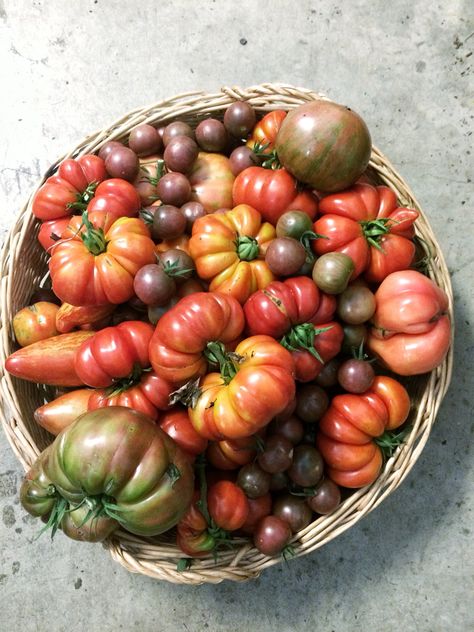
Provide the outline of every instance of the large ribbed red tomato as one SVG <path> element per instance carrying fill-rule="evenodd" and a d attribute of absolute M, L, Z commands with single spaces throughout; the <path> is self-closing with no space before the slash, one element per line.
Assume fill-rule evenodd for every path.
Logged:
<path fill-rule="evenodd" d="M 118 178 L 113 178 L 104 181 L 96 188 L 94 197 L 89 203 L 87 207 L 88 213 L 99 211 L 110 215 L 116 218 L 121 217 L 136 217 L 141 207 L 141 200 L 138 192 L 132 184 L 125 180 Z"/>
<path fill-rule="evenodd" d="M 66 159 L 59 166 L 57 174 L 48 178 L 34 196 L 32 204 L 32 213 L 41 220 L 52 220 L 71 215 L 73 211 L 72 205 L 79 203 L 85 206 L 94 194 L 95 189 L 98 183 L 103 181 L 107 176 L 104 161 L 98 156 L 88 154 L 76 159 Z"/>

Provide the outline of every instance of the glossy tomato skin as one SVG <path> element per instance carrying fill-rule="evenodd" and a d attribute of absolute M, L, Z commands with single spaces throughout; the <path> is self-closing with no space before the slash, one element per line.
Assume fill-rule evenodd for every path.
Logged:
<path fill-rule="evenodd" d="M 243 304 L 254 291 L 264 288 L 275 279 L 264 259 L 267 247 L 276 236 L 275 229 L 268 222 L 262 223 L 260 213 L 250 206 L 241 204 L 231 210 L 221 213 L 208 215 L 197 219 L 193 226 L 192 236 L 189 242 L 189 252 L 195 263 L 198 276 L 206 281 L 210 281 L 209 290 L 231 295 Z"/>
<path fill-rule="evenodd" d="M 54 246 L 49 264 L 53 290 L 62 301 L 77 306 L 111 304 L 118 304 L 126 301 L 134 296 L 133 283 L 134 277 L 140 268 L 147 264 L 155 262 L 154 244 L 150 237 L 148 228 L 141 219 L 124 217 L 116 219 L 100 212 L 89 214 L 89 220 L 96 230 L 100 229 L 102 233 L 103 251 L 96 255 L 91 252 L 81 238 L 86 229 L 82 224 L 82 219 L 78 216 L 72 217 L 67 230 L 63 235 L 64 238 Z"/>
<path fill-rule="evenodd" d="M 352 276 L 353 280 L 362 273 L 369 282 L 379 283 L 389 274 L 395 271 L 407 269 L 412 263 L 415 253 L 415 247 L 412 239 L 414 235 L 414 223 L 418 216 L 418 212 L 412 209 L 398 207 L 396 195 L 391 189 L 385 186 L 374 186 L 361 182 L 348 189 L 325 197 L 320 201 L 319 210 L 322 215 L 314 225 L 314 231 L 327 238 L 313 241 L 314 251 L 319 255 L 335 251 L 349 255 L 356 266 Z M 386 233 L 374 237 L 373 231 L 377 224 L 367 223 L 376 221 L 384 226 Z"/>
<path fill-rule="evenodd" d="M 56 327 L 60 333 L 67 333 L 78 327 L 85 325 L 93 325 L 98 322 L 102 321 L 111 315 L 116 306 L 107 304 L 103 305 L 81 306 L 74 306 L 67 303 L 63 303 L 56 314 Z"/>
<path fill-rule="evenodd" d="M 330 322 L 319 324 L 315 326 L 316 330 L 330 328 L 326 330 L 316 334 L 314 341 L 314 348 L 324 362 L 322 362 L 309 351 L 302 349 L 291 352 L 295 365 L 295 380 L 302 382 L 309 382 L 316 378 L 322 370 L 325 364 L 337 355 L 340 351 L 344 337 L 344 333 L 340 324 L 334 320 Z"/>
<path fill-rule="evenodd" d="M 207 503 L 210 516 L 217 526 L 227 531 L 234 531 L 242 527 L 248 516 L 249 510 L 247 498 L 241 488 L 230 481 L 223 480 L 216 483 L 209 488 L 207 496 Z"/>
<path fill-rule="evenodd" d="M 24 347 L 36 342 L 58 335 L 60 333 L 56 327 L 56 316 L 59 308 L 56 304 L 44 301 L 40 301 L 24 308 L 15 314 L 12 324 L 15 337 L 19 345 Z"/>
<path fill-rule="evenodd" d="M 284 520 L 279 517 L 272 515 L 267 515 L 257 522 L 254 528 L 253 537 L 254 544 L 259 551 L 265 555 L 270 556 L 278 555 L 285 547 L 288 544 L 291 537 L 291 530 L 289 524 Z"/>
<path fill-rule="evenodd" d="M 158 322 L 149 346 L 150 361 L 156 373 L 171 383 L 178 385 L 205 374 L 207 370 L 207 361 L 203 353 L 209 341 L 220 341 L 227 344 L 236 340 L 242 332 L 244 325 L 244 314 L 238 301 L 231 296 L 215 293 L 197 292 L 183 298 L 172 308 L 163 315 Z"/>
<path fill-rule="evenodd" d="M 322 301 L 322 294 L 312 280 L 303 276 L 289 278 L 282 282 L 276 281 L 269 284 L 264 290 L 260 290 L 252 294 L 246 302 L 244 308 L 248 331 L 251 335 L 264 334 L 277 338 L 281 337 L 294 325 L 312 321 L 316 316 Z"/>
<path fill-rule="evenodd" d="M 305 212 L 312 220 L 316 215 L 318 208 L 317 198 L 309 191 L 299 191 L 296 180 L 284 169 L 267 169 L 256 165 L 243 170 L 236 178 L 233 187 L 233 199 L 235 205 L 246 204 L 258 210 L 264 219 L 276 226 L 279 218 L 288 210 L 299 210 Z"/>
<path fill-rule="evenodd" d="M 410 401 L 407 391 L 399 382 L 387 376 L 377 376 L 370 389 L 361 395 L 349 394 L 337 395 L 320 421 L 316 444 L 328 467 L 327 476 L 338 485 L 351 488 L 358 488 L 372 483 L 380 473 L 383 461 L 381 450 L 372 439 L 382 435 L 387 430 L 395 429 L 405 422 L 410 411 Z"/>
<path fill-rule="evenodd" d="M 88 411 L 88 407 L 89 399 L 93 391 L 90 389 L 78 389 L 68 392 L 37 408 L 34 413 L 34 418 L 37 423 L 55 436 L 66 427 L 70 425 L 81 415 Z"/>
<path fill-rule="evenodd" d="M 87 497 L 97 504 L 108 498 L 112 500 L 115 506 L 114 514 L 117 524 L 134 534 L 149 536 L 161 533 L 176 525 L 185 513 L 192 499 L 194 482 L 193 472 L 188 458 L 168 436 L 146 416 L 127 408 L 112 407 L 86 413 L 59 434 L 55 440 L 39 458 L 40 464 L 27 475 L 21 489 L 21 501 L 26 510 L 36 516 L 48 516 L 61 496 L 72 506 L 76 506 Z"/>
<path fill-rule="evenodd" d="M 207 213 L 212 213 L 217 210 L 223 208 L 232 208 L 233 204 L 232 199 L 232 190 L 234 179 L 229 159 L 221 154 L 215 153 L 200 152 L 189 174 L 189 179 L 191 186 L 191 200 L 199 202 L 202 204 Z"/>
<path fill-rule="evenodd" d="M 253 534 L 257 524 L 260 520 L 271 513 L 272 505 L 272 496 L 270 492 L 258 498 L 252 499 L 248 498 L 249 513 L 245 522 L 242 526 L 241 529 L 244 533 L 249 535 Z"/>
<path fill-rule="evenodd" d="M 103 388 L 111 386 L 114 380 L 130 376 L 136 364 L 142 369 L 149 367 L 148 346 L 154 331 L 150 324 L 139 321 L 126 321 L 114 327 L 108 327 L 99 331 L 92 337 L 84 342 L 78 351 L 75 360 L 75 368 L 77 373 L 87 385 L 97 388 Z"/>
<path fill-rule="evenodd" d="M 94 155 L 85 155 L 78 159 L 67 159 L 60 164 L 57 174 L 49 178 L 42 186 L 34 196 L 32 204 L 32 212 L 39 219 L 45 221 L 52 220 L 71 215 L 70 205 L 77 202 L 90 184 L 103 181 L 107 176 L 103 159 Z"/>
<path fill-rule="evenodd" d="M 159 422 L 160 428 L 176 442 L 182 450 L 194 456 L 197 456 L 206 450 L 208 443 L 207 439 L 198 434 L 191 424 L 187 410 L 183 408 L 175 408 L 164 413 L 161 417 Z"/>
<path fill-rule="evenodd" d="M 200 395 L 194 407 L 189 409 L 190 418 L 193 425 L 201 435 L 213 440 L 232 439 L 251 436 L 264 426 L 275 416 L 286 408 L 295 395 L 294 366 L 291 354 L 271 337 L 262 335 L 248 338 L 237 345 L 234 352 L 243 358 L 235 368 L 237 372 L 227 385 L 219 373 L 209 373 L 200 382 Z"/>
<path fill-rule="evenodd" d="M 45 221 L 41 224 L 38 234 L 38 240 L 45 251 L 49 251 L 54 244 L 60 239 L 63 233 L 67 228 L 70 220 L 69 216 L 56 219 Z"/>
<path fill-rule="evenodd" d="M 208 531 L 209 526 L 205 518 L 198 505 L 200 500 L 200 495 L 198 491 L 194 491 L 192 502 L 185 514 L 177 526 L 177 544 L 184 553 L 192 557 L 204 557 L 215 548 L 216 544 L 215 538 Z"/>
<path fill-rule="evenodd" d="M 445 357 L 451 344 L 451 324 L 448 314 L 449 300 L 445 292 L 429 278 L 414 270 L 406 270 L 390 274 L 382 283 L 375 294 L 376 310 L 373 319 L 373 326 L 368 338 L 368 348 L 391 369 L 401 375 L 415 375 L 430 371 L 441 363 Z"/>
<path fill-rule="evenodd" d="M 206 453 L 207 460 L 215 467 L 221 470 L 235 470 L 242 466 L 251 462 L 256 457 L 256 437 L 252 436 L 231 440 L 224 440 L 210 443 Z"/>
<path fill-rule="evenodd" d="M 71 387 L 80 386 L 84 384 L 76 372 L 74 363 L 76 354 L 82 343 L 92 336 L 94 332 L 78 331 L 52 337 L 39 341 L 20 349 L 9 356 L 5 362 L 5 369 L 13 375 L 25 380 L 50 385 Z"/>
<path fill-rule="evenodd" d="M 290 111 L 282 124 L 276 139 L 276 150 L 281 163 L 300 181 L 311 185 L 314 189 L 327 192 L 340 191 L 354 183 L 367 167 L 371 152 L 371 138 L 366 125 L 360 116 L 345 106 L 321 100 L 308 102 Z"/>
<path fill-rule="evenodd" d="M 274 148 L 276 138 L 281 125 L 287 114 L 287 112 L 283 110 L 274 110 L 264 115 L 262 119 L 255 125 L 249 138 L 246 144 L 249 148 L 253 150 L 255 145 L 259 145 L 263 153 L 269 154 Z"/>
<path fill-rule="evenodd" d="M 87 207 L 88 213 L 96 212 L 107 213 L 109 216 L 117 218 L 122 217 L 136 217 L 141 207 L 141 200 L 137 191 L 133 185 L 127 181 L 120 178 L 112 178 L 100 183 L 96 190 L 94 197 L 89 203 Z"/>

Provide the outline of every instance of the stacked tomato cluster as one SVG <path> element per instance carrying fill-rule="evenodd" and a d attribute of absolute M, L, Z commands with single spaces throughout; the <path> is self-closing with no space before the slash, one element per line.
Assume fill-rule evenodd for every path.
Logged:
<path fill-rule="evenodd" d="M 39 241 L 49 254 L 50 289 L 40 288 L 12 322 L 20 349 L 7 358 L 6 369 L 19 378 L 59 387 L 58 397 L 35 411 L 36 422 L 58 437 L 39 457 L 24 481 L 21 494 L 24 507 L 76 539 L 101 540 L 120 526 L 136 534 L 152 536 L 177 526 L 177 544 L 191 557 L 203 556 L 229 542 L 232 533 L 252 535 L 257 549 L 271 556 L 282 551 L 293 534 L 310 525 L 314 513 L 323 515 L 336 510 L 344 490 L 366 486 L 378 478 L 384 459 L 403 434 L 392 432 L 407 421 L 411 403 L 405 387 L 387 371 L 406 376 L 428 372 L 443 361 L 451 340 L 447 295 L 416 268 L 417 250 L 413 235 L 417 211 L 400 206 L 392 189 L 374 184 L 366 171 L 372 145 L 364 121 L 350 109 L 324 101 L 305 104 L 288 113 L 274 110 L 257 122 L 256 112 L 244 101 L 232 104 L 221 121 L 210 117 L 193 129 L 181 120 L 158 129 L 145 123 L 132 131 L 127 146 L 114 140 L 104 145 L 98 154 L 63 161 L 34 197 L 31 210 L 41 222 Z"/>

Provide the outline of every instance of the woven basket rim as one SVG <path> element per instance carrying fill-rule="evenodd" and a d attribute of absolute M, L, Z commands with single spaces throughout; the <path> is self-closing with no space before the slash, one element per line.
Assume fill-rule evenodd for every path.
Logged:
<path fill-rule="evenodd" d="M 187 92 L 129 112 L 98 131 L 87 136 L 72 149 L 57 160 L 38 183 L 7 235 L 0 255 L 0 302 L 1 308 L 0 343 L 0 418 L 10 446 L 26 471 L 40 451 L 21 412 L 20 381 L 4 372 L 4 361 L 12 349 L 11 315 L 21 306 L 16 305 L 14 295 L 26 290 L 14 275 L 18 265 L 27 266 L 25 252 L 45 265 L 36 243 L 35 220 L 31 212 L 31 202 L 35 193 L 61 161 L 66 158 L 95 152 L 108 140 L 125 139 L 133 128 L 142 123 L 154 124 L 182 118 L 192 121 L 210 114 L 219 115 L 235 100 L 246 100 L 260 113 L 275 109 L 290 109 L 307 101 L 319 99 L 330 100 L 326 95 L 287 84 L 264 83 L 246 88 L 228 86 L 215 93 L 200 91 Z M 293 537 L 292 542 L 297 557 L 309 553 L 347 530 L 381 503 L 405 478 L 419 457 L 428 438 L 438 410 L 451 380 L 453 357 L 452 344 L 444 362 L 428 375 L 408 439 L 386 463 L 380 476 L 373 484 L 350 495 L 332 515 L 320 517 Z M 185 556 L 172 544 L 160 539 L 141 538 L 119 530 L 103 544 L 114 559 L 130 571 L 176 583 L 192 584 L 221 582 L 225 579 L 243 581 L 257 577 L 263 569 L 279 562 L 281 558 L 269 558 L 261 554 L 244 539 L 237 550 L 223 552 L 216 563 L 213 558 L 195 561 L 190 569 L 178 573 L 175 560 Z M 401 203 L 417 209 L 420 214 L 416 229 L 426 248 L 434 253 L 429 274 L 448 294 L 451 325 L 454 334 L 452 287 L 444 256 L 426 217 L 410 188 L 383 154 L 373 145 L 370 166 L 380 181 L 394 190 Z M 38 391 L 32 384 L 27 397 L 38 397 Z M 34 273 L 26 267 L 26 275 Z"/>

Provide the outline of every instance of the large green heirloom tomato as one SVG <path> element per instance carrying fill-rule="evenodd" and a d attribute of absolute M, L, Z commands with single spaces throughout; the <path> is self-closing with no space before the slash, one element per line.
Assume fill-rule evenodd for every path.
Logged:
<path fill-rule="evenodd" d="M 24 479 L 20 493 L 22 506 L 32 515 L 45 518 L 55 531 L 59 527 L 72 538 L 93 541 L 102 540 L 120 526 L 136 535 L 153 536 L 166 531 L 177 524 L 187 510 L 193 495 L 194 477 L 189 458 L 166 433 L 142 413 L 123 407 L 109 407 L 85 413 L 59 434 L 54 441 L 38 458 Z"/>

